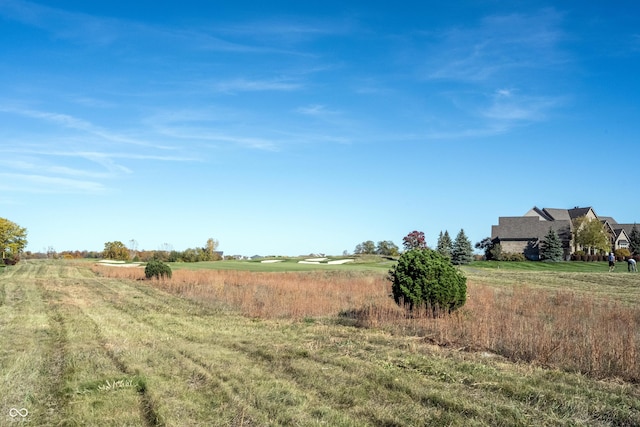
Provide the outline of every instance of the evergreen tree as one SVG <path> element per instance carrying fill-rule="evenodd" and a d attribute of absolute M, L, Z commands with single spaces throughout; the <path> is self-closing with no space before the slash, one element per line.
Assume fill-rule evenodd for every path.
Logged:
<path fill-rule="evenodd" d="M 540 256 L 543 261 L 551 262 L 555 262 L 562 261 L 564 252 L 561 241 L 556 231 L 549 227 L 549 231 L 541 243 Z"/>
<path fill-rule="evenodd" d="M 473 251 L 472 246 L 470 241 L 465 234 L 463 229 L 461 229 L 453 243 L 452 246 L 451 258 L 453 263 L 458 265 L 463 264 L 467 264 L 472 261 L 473 257 Z"/>
<path fill-rule="evenodd" d="M 640 232 L 637 227 L 635 223 L 634 224 L 631 231 L 629 236 L 630 240 L 630 246 L 631 252 L 635 255 L 640 255 Z"/>
<path fill-rule="evenodd" d="M 434 316 L 450 313 L 466 303 L 466 277 L 452 265 L 450 261 L 436 251 L 427 248 L 406 250 L 400 257 L 397 264 L 390 270 L 388 278 L 392 283 L 392 290 L 395 301 L 399 304 L 403 304 L 412 309 L 422 306 L 432 310 Z"/>
<path fill-rule="evenodd" d="M 452 245 L 452 241 L 449 234 L 447 230 L 445 230 L 444 235 L 441 230 L 437 242 L 437 252 L 451 260 Z"/>

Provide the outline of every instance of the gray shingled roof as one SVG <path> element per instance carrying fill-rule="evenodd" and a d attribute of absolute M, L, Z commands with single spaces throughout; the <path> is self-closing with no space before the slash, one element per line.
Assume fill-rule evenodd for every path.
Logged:
<path fill-rule="evenodd" d="M 635 225 L 638 231 L 640 231 L 640 224 L 617 224 L 613 225 L 612 225 L 614 229 L 624 229 L 628 236 L 630 236 L 634 225 Z"/>
<path fill-rule="evenodd" d="M 566 240 L 570 238 L 571 220 L 541 221 L 535 217 L 499 217 L 499 224 L 492 226 L 492 239 L 509 240 L 530 240 L 543 239 L 551 228 L 557 232 L 561 239 Z"/>
<path fill-rule="evenodd" d="M 602 216 L 598 216 L 598 219 L 602 220 L 600 221 L 605 221 L 607 222 L 613 227 L 617 226 L 617 223 L 614 218 L 610 217 Z"/>
<path fill-rule="evenodd" d="M 577 207 L 572 209 L 568 209 L 569 214 L 572 219 L 580 217 L 585 215 L 592 209 L 591 207 L 587 207 L 579 208 L 581 207 Z"/>
<path fill-rule="evenodd" d="M 572 218 L 570 217 L 568 209 L 543 208 L 545 209 L 543 209 L 554 221 L 561 220 L 569 220 Z"/>

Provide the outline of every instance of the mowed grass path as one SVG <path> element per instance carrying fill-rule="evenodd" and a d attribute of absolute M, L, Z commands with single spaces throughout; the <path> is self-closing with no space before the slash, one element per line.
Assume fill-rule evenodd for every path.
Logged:
<path fill-rule="evenodd" d="M 337 426 L 394 425 L 535 426 L 580 425 L 640 425 L 640 392 L 638 386 L 618 381 L 595 381 L 584 376 L 508 362 L 496 356 L 441 349 L 416 338 L 395 336 L 379 331 L 342 325 L 339 319 L 309 319 L 302 321 L 248 319 L 226 309 L 206 306 L 159 291 L 149 282 L 96 277 L 86 266 L 62 262 L 24 262 L 0 272 L 0 425 L 27 425 L 128 426 L 215 426 L 320 425 Z M 10 408 L 28 409 L 27 417 L 11 417 Z"/>

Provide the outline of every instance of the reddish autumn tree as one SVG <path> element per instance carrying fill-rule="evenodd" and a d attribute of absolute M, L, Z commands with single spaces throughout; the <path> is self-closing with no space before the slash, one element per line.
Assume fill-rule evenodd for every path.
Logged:
<path fill-rule="evenodd" d="M 403 238 L 403 245 L 405 250 L 420 249 L 426 249 L 427 245 L 424 233 L 420 231 L 416 231 L 414 230 Z"/>

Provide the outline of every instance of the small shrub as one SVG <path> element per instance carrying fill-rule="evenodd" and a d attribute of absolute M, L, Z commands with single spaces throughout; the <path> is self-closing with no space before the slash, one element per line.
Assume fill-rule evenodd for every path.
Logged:
<path fill-rule="evenodd" d="M 147 263 L 145 270 L 145 276 L 148 280 L 154 277 L 158 279 L 163 278 L 171 278 L 172 272 L 170 266 L 159 260 L 152 260 Z"/>
<path fill-rule="evenodd" d="M 626 259 L 631 256 L 631 252 L 626 248 L 619 248 L 614 251 L 614 252 L 616 259 L 620 261 Z"/>
<path fill-rule="evenodd" d="M 392 283 L 392 289 L 394 300 L 399 304 L 403 303 L 408 305 L 410 309 L 416 308 L 425 305 L 433 310 L 434 315 L 444 310 L 449 313 L 465 304 L 466 300 L 466 277 L 457 269 L 453 265 L 449 259 L 436 251 L 428 249 L 414 249 L 405 252 L 401 255 L 396 266 L 389 271 L 389 279 Z"/>
<path fill-rule="evenodd" d="M 523 253 L 517 253 L 503 252 L 501 256 L 501 261 L 525 261 L 526 259 Z"/>
<path fill-rule="evenodd" d="M 7 258 L 3 258 L 2 260 L 3 264 L 8 265 L 16 265 L 20 259 L 18 255 L 14 255 L 12 256 Z"/>

